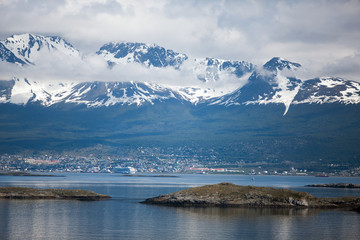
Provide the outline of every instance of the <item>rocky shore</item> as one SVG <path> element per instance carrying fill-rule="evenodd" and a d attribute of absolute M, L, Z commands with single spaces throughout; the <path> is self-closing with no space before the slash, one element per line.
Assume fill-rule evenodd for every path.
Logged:
<path fill-rule="evenodd" d="M 288 208 L 341 208 L 355 210 L 360 210 L 360 197 L 325 198 L 317 198 L 308 193 L 295 191 L 287 189 L 280 189 L 268 187 L 240 186 L 229 183 L 221 183 L 218 184 L 192 188 L 169 194 L 147 199 L 141 203 L 150 204 L 183 207 L 265 207 Z"/>
<path fill-rule="evenodd" d="M 305 185 L 305 187 L 322 187 L 339 188 L 360 188 L 360 184 L 344 183 L 331 183 L 329 184 L 319 184 Z"/>
<path fill-rule="evenodd" d="M 76 200 L 93 201 L 106 199 L 111 197 L 107 195 L 99 194 L 92 191 L 81 190 L 61 189 L 39 189 L 19 187 L 0 187 L 0 199 L 55 199 Z"/>

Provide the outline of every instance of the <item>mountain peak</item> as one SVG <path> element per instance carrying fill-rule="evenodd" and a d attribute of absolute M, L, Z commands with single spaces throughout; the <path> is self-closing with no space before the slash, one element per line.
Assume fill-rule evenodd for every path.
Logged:
<path fill-rule="evenodd" d="M 69 56 L 80 56 L 79 51 L 72 46 L 72 45 L 62 38 L 57 36 L 43 36 L 35 34 L 27 33 L 22 34 L 13 35 L 5 40 L 0 41 L 0 59 L 10 62 L 20 64 L 18 65 L 34 64 L 36 63 L 36 59 L 40 57 L 41 53 L 39 52 L 50 52 L 54 50 L 62 53 Z"/>
<path fill-rule="evenodd" d="M 301 68 L 301 64 L 293 62 L 291 62 L 285 59 L 278 57 L 274 57 L 266 63 L 264 64 L 263 68 L 269 71 L 273 72 L 279 70 L 281 71 L 285 69 L 292 70 L 297 70 L 300 66 Z"/>
<path fill-rule="evenodd" d="M 251 63 L 243 61 L 238 61 L 226 60 L 215 58 L 206 57 L 202 59 L 195 59 L 195 65 L 193 69 L 199 80 L 203 82 L 215 82 L 221 79 L 221 75 L 228 74 L 234 74 L 238 78 L 242 77 L 247 74 L 250 74 L 256 67 Z"/>
<path fill-rule="evenodd" d="M 150 44 L 134 42 L 111 42 L 103 45 L 97 53 L 98 55 L 102 55 L 108 62 L 111 65 L 115 63 L 122 63 L 135 62 L 143 64 L 150 68 L 150 66 L 157 67 L 164 67 L 171 66 L 178 69 L 184 61 L 189 58 L 184 54 L 178 53 L 170 49 L 166 49 L 162 47 L 155 44 Z"/>

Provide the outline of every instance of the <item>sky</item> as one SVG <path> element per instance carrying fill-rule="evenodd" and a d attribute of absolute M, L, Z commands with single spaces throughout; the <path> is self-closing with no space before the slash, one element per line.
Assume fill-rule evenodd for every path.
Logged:
<path fill-rule="evenodd" d="M 91 54 L 97 51 L 103 44 L 114 41 L 127 41 L 153 43 L 196 58 L 213 57 L 230 60 L 241 60 L 248 61 L 260 66 L 273 57 L 278 56 L 303 65 L 309 75 L 320 76 L 338 76 L 353 80 L 360 81 L 360 0 L 292 0 L 165 0 L 40 0 L 0 0 L 0 39 L 4 40 L 13 34 L 29 33 L 61 36 L 85 54 Z"/>

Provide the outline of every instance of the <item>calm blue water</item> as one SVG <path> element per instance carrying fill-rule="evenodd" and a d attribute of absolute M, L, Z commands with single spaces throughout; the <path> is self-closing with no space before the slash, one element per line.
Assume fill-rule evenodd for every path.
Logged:
<path fill-rule="evenodd" d="M 231 175 L 179 175 L 175 178 L 143 177 L 126 177 L 114 174 L 66 174 L 65 177 L 26 177 L 0 176 L 0 186 L 19 186 L 43 188 L 63 188 L 92 190 L 104 194 L 112 195 L 113 199 L 102 201 L 90 202 L 59 200 L 0 200 L 0 239 L 156 239 L 308 239 L 360 239 L 360 214 L 356 212 L 335 210 L 258 209 L 192 208 L 175 208 L 143 205 L 138 202 L 147 198 L 184 189 L 191 187 L 222 182 L 230 182 L 241 185 L 271 186 L 295 189 L 301 191 L 306 191 L 316 196 L 326 196 L 333 197 L 350 195 L 355 196 L 360 196 L 360 189 L 303 188 L 305 184 L 349 182 L 360 184 L 360 178 L 326 178 L 304 177 L 266 176 L 256 176 L 252 181 L 251 176 Z"/>

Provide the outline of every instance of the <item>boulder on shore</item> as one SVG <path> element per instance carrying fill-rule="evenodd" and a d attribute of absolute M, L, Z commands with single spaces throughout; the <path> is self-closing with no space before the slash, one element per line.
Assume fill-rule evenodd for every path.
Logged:
<path fill-rule="evenodd" d="M 360 197 L 326 198 L 317 198 L 308 193 L 295 191 L 288 189 L 281 189 L 269 187 L 241 186 L 229 183 L 221 183 L 219 184 L 202 186 L 188 189 L 177 192 L 147 199 L 141 203 L 150 204 L 184 207 L 281 207 L 316 208 L 342 208 L 355 209 L 360 207 Z"/>

